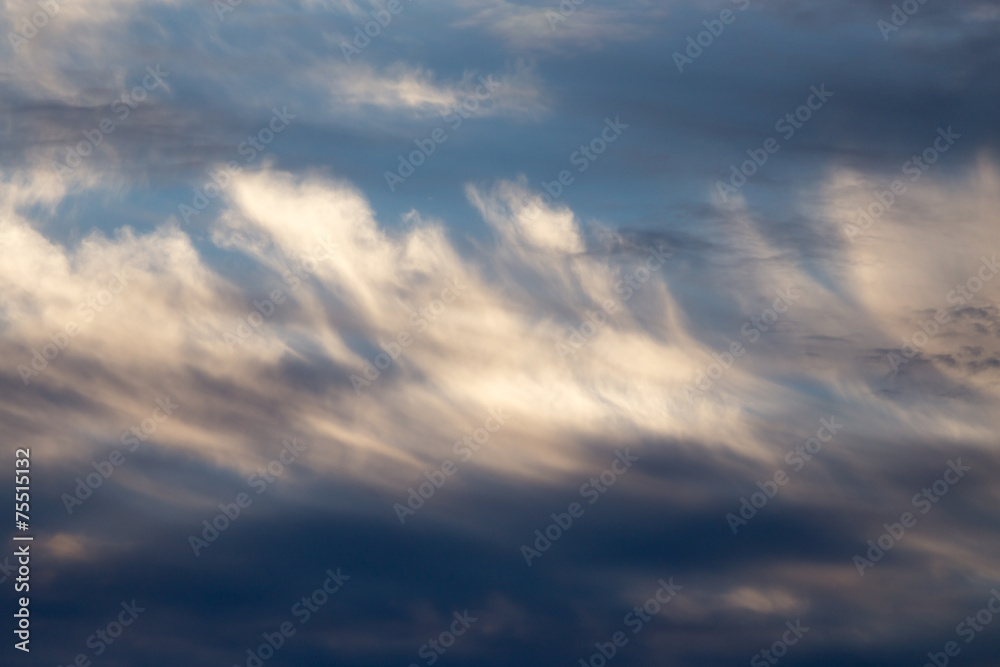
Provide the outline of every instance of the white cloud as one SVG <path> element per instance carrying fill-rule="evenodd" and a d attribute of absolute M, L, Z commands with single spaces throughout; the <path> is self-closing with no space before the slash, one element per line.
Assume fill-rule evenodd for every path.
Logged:
<path fill-rule="evenodd" d="M 340 60 L 332 59 L 318 63 L 308 74 L 308 79 L 316 86 L 327 91 L 333 107 L 341 112 L 350 110 L 362 112 L 372 108 L 406 113 L 415 116 L 437 116 L 455 112 L 458 106 L 464 104 L 479 116 L 516 116 L 535 117 L 547 110 L 548 102 L 534 69 L 523 61 L 518 61 L 511 71 L 502 73 L 479 73 L 467 72 L 458 81 L 440 81 L 431 70 L 397 63 L 380 70 L 365 63 L 357 62 L 348 64 Z"/>
<path fill-rule="evenodd" d="M 680 303 L 671 282 L 690 279 L 680 258 L 654 273 L 627 302 L 618 282 L 646 261 L 645 249 L 614 256 L 586 235 L 569 207 L 545 205 L 522 181 L 468 188 L 469 199 L 496 236 L 474 256 L 461 255 L 441 225 L 412 213 L 408 231 L 390 233 L 379 224 L 364 196 L 346 182 L 265 170 L 239 175 L 227 190 L 229 205 L 211 229 L 214 244 L 252 260 L 246 286 L 227 281 L 184 232 L 169 224 L 144 235 L 122 227 L 112 239 L 95 232 L 73 248 L 60 246 L 39 233 L 26 213 L 39 200 L 54 206 L 64 191 L 46 188 L 46 175 L 9 177 L 0 194 L 2 352 L 9 381 L 20 387 L 7 413 L 28 415 L 57 391 L 80 399 L 60 403 L 60 420 L 18 428 L 23 444 L 46 441 L 59 456 L 86 459 L 90 454 L 78 434 L 89 434 L 91 448 L 118 439 L 108 423 L 125 427 L 147 416 L 154 398 L 169 393 L 185 407 L 156 437 L 156 444 L 246 472 L 261 462 L 282 438 L 296 436 L 314 442 L 309 468 L 398 490 L 429 465 L 453 456 L 451 444 L 480 424 L 491 409 L 502 408 L 510 417 L 493 446 L 476 455 L 475 466 L 541 481 L 584 472 L 581 450 L 651 438 L 691 443 L 764 461 L 774 457 L 774 443 L 811 428 L 832 406 L 797 389 L 797 382 L 823 386 L 857 437 L 898 433 L 898 420 L 911 412 L 877 387 L 887 375 L 870 352 L 915 327 L 914 319 L 993 238 L 998 181 L 987 164 L 962 186 L 927 188 L 913 197 L 924 215 L 904 225 L 886 218 L 880 237 L 845 248 L 831 272 L 844 283 L 834 290 L 767 245 L 744 208 L 721 212 L 735 230 L 717 265 L 691 278 L 742 298 L 729 337 L 700 328 Z M 732 340 L 742 341 L 737 324 L 769 303 L 775 288 L 789 285 L 804 294 L 778 327 L 729 369 L 705 397 L 689 404 L 683 393 Z M 985 405 L 934 396 L 920 414 L 908 414 L 925 434 L 985 443 L 995 430 L 996 415 Z M 82 330 L 29 386 L 22 385 L 17 369 L 71 320 Z M 249 339 L 231 349 L 225 338 L 277 286 L 287 296 Z M 351 379 L 405 331 L 412 341 L 372 384 L 355 393 Z M 129 286 L 90 322 L 81 322 L 81 304 L 105 288 L 118 267 L 129 267 Z M 828 224 L 838 224 L 860 194 L 833 177 Z M 941 366 L 951 381 L 996 396 L 995 376 Z M 616 305 L 577 351 L 563 356 L 555 344 L 566 343 L 608 302 Z M 283 276 L 316 250 L 319 240 L 336 251 L 315 263 L 294 290 Z M 420 328 L 417 323 L 450 282 L 462 286 L 460 296 Z M 943 351 L 964 345 L 975 333 L 957 329 L 935 342 Z M 904 272 L 914 257 L 924 257 L 927 275 Z M 877 261 L 883 281 L 866 278 Z M 524 201 L 538 205 L 538 213 L 528 217 Z M 940 221 L 961 221 L 944 231 Z M 962 240 L 946 247 L 947 234 Z"/>
<path fill-rule="evenodd" d="M 663 18 L 668 11 L 664 3 L 645 0 L 630 0 L 612 6 L 586 0 L 578 3 L 567 0 L 561 3 L 556 1 L 539 5 L 528 5 L 502 0 L 455 0 L 455 4 L 470 14 L 452 23 L 454 27 L 463 28 L 473 27 L 484 28 L 497 35 L 519 50 L 529 49 L 538 51 L 557 50 L 570 48 L 574 50 L 602 48 L 606 42 L 619 42 L 637 39 L 651 32 L 651 22 Z"/>

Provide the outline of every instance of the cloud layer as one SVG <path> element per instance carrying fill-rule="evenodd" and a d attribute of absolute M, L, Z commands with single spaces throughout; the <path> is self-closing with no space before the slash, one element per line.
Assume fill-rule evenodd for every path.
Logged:
<path fill-rule="evenodd" d="M 388 22 L 367 2 L 201 4 L 109 1 L 85 7 L 67 0 L 32 37 L 5 41 L 0 152 L 0 420 L 11 446 L 32 449 L 37 561 L 31 586 L 37 660 L 68 665 L 79 652 L 107 665 L 243 664 L 287 620 L 294 629 L 269 664 L 429 664 L 428 648 L 466 612 L 476 619 L 439 660 L 458 665 L 577 665 L 622 631 L 616 665 L 720 665 L 753 660 L 797 627 L 808 627 L 783 661 L 814 665 L 911 665 L 957 640 L 963 665 L 986 667 L 1000 645 L 988 625 L 967 635 L 997 584 L 997 408 L 1000 390 L 1000 168 L 996 159 L 997 16 L 980 2 L 924 6 L 886 40 L 876 24 L 888 10 L 859 0 L 833 12 L 819 3 L 731 3 L 735 19 L 680 73 L 673 59 L 723 8 L 702 3 L 538 4 L 403 3 Z M 90 637 L 133 601 L 145 611 L 99 655 Z M 7 0 L 2 28 L 15 33 L 38 6 Z M 800 104 L 821 84 L 834 95 L 804 122 Z M 348 59 L 341 46 L 372 20 L 381 28 Z M 339 567 L 349 578 L 320 605 L 314 594 Z M 663 583 L 681 586 L 668 604 L 650 603 Z M 304 595 L 314 606 L 306 620 L 294 610 Z"/>

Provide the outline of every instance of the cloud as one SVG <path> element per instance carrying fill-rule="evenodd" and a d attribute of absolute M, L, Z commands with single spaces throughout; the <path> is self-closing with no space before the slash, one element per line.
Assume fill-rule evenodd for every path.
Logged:
<path fill-rule="evenodd" d="M 731 233 L 707 282 L 732 295 L 739 312 L 726 336 L 706 331 L 670 286 L 690 270 L 680 256 L 651 271 L 642 268 L 655 248 L 635 248 L 618 255 L 586 231 L 566 205 L 548 205 L 522 181 L 467 187 L 468 198 L 496 236 L 475 258 L 460 256 L 442 224 L 415 216 L 410 230 L 391 232 L 378 223 L 364 196 L 347 182 L 262 169 L 237 176 L 228 189 L 229 205 L 211 229 L 214 245 L 252 261 L 251 281 L 241 288 L 221 275 L 181 229 L 167 224 L 145 235 L 123 227 L 111 238 L 95 232 L 72 248 L 51 242 L 22 213 L 40 199 L 54 207 L 60 191 L 45 189 L 46 176 L 7 181 L 1 241 L 11 258 L 1 269 L 5 339 L 13 377 L 69 321 L 82 329 L 67 350 L 21 392 L 25 397 L 60 384 L 102 405 L 100 420 L 115 412 L 123 425 L 141 417 L 154 397 L 135 393 L 140 386 L 161 386 L 195 406 L 171 427 L 182 447 L 218 461 L 244 446 L 243 425 L 233 421 L 222 438 L 197 423 L 226 402 L 225 396 L 202 396 L 205 380 L 229 384 L 253 404 L 270 400 L 264 377 L 297 396 L 269 431 L 277 442 L 281 426 L 328 441 L 331 469 L 343 450 L 394 471 L 382 480 L 404 478 L 406 469 L 448 454 L 450 444 L 497 406 L 511 411 L 510 446 L 481 455 L 476 464 L 526 476 L 579 471 L 573 452 L 586 441 L 614 437 L 623 427 L 645 436 L 692 438 L 759 455 L 768 448 L 745 408 L 783 418 L 800 409 L 788 373 L 823 386 L 878 430 L 874 411 L 904 409 L 884 390 L 892 371 L 872 350 L 889 349 L 934 309 L 946 308 L 949 286 L 977 271 L 981 250 L 989 247 L 997 181 L 987 162 L 962 189 L 926 186 L 879 227 L 829 262 L 838 287 L 825 287 L 795 262 L 774 253 L 744 208 L 727 211 Z M 983 309 L 959 309 L 922 355 L 949 386 L 995 395 L 995 315 L 996 285 L 992 282 L 976 296 Z M 982 439 L 995 420 L 972 405 L 962 407 L 975 423 L 950 419 L 947 409 L 929 406 L 925 426 L 940 434 Z M 802 295 L 758 345 L 741 333 L 740 321 L 767 308 L 775 293 L 790 286 Z M 830 181 L 829 225 L 844 225 L 866 188 L 838 174 Z M 403 332 L 413 340 L 388 369 L 356 391 L 366 367 Z M 696 383 L 733 341 L 748 350 L 707 392 Z M 236 329 L 277 288 L 287 296 L 247 338 Z M 821 346 L 849 364 L 838 373 L 798 362 Z M 86 305 L 114 284 L 116 271 L 125 271 L 127 287 L 102 310 Z M 327 365 L 310 387 L 298 381 L 292 370 L 307 359 Z M 942 262 L 943 239 L 952 234 L 968 240 Z M 102 369 L 86 393 L 77 385 L 90 365 Z M 259 421 L 242 408 L 226 409 L 235 418 Z M 440 303 L 449 286 L 461 286 L 451 304 Z M 964 366 L 942 361 L 949 354 L 967 358 Z M 899 218 L 912 207 L 923 215 Z M 945 230 L 940 219 L 958 220 Z"/>
<path fill-rule="evenodd" d="M 293 173 L 266 166 L 236 175 L 202 245 L 169 221 L 143 233 L 122 225 L 112 236 L 95 232 L 76 242 L 57 242 L 43 234 L 45 220 L 68 194 L 42 170 L 7 176 L 0 192 L 0 307 L 6 396 L 2 414 L 12 439 L 39 452 L 39 464 L 62 472 L 68 488 L 168 394 L 182 406 L 98 492 L 166 508 L 186 517 L 210 516 L 293 436 L 310 447 L 269 492 L 279 507 L 341 512 L 339 521 L 362 521 L 379 544 L 392 544 L 399 527 L 392 507 L 446 459 L 461 463 L 461 471 L 413 522 L 437 527 L 461 553 L 517 554 L 517 545 L 579 495 L 579 485 L 605 468 L 616 449 L 629 448 L 643 463 L 606 494 L 600 510 L 589 510 L 548 560 L 591 583 L 600 568 L 620 596 L 566 596 L 560 612 L 599 638 L 607 630 L 608 603 L 627 610 L 658 577 L 684 574 L 685 589 L 641 653 L 672 643 L 693 652 L 705 649 L 695 636 L 677 634 L 678 623 L 752 624 L 737 641 L 750 645 L 792 616 L 837 608 L 840 647 L 912 641 L 908 625 L 886 620 L 888 602 L 918 567 L 995 576 L 977 541 L 955 542 L 935 528 L 966 504 L 965 531 L 982 537 L 992 471 L 997 367 L 971 362 L 993 358 L 997 331 L 995 282 L 980 290 L 922 354 L 921 383 L 897 388 L 880 351 L 914 330 L 956 281 L 972 274 L 991 243 L 999 189 L 996 167 L 986 159 L 959 178 L 916 186 L 863 239 L 843 240 L 805 266 L 770 239 L 746 200 L 715 209 L 715 223 L 728 231 L 711 245 L 682 250 L 648 237 L 648 244 L 581 221 L 569 205 L 548 202 L 523 179 L 466 185 L 469 209 L 488 232 L 463 253 L 443 222 L 413 210 L 401 226 L 386 225 L 357 186 L 318 172 Z M 878 564 L 876 588 L 862 587 L 850 558 L 885 520 L 872 506 L 902 508 L 957 453 L 976 460 L 976 472 L 897 548 L 899 560 Z M 723 519 L 832 413 L 847 427 L 737 538 Z M 824 182 L 815 224 L 841 230 L 869 200 L 874 176 L 835 168 Z M 475 588 L 476 603 L 498 638 L 514 634 L 536 615 L 530 582 L 523 582 L 505 599 L 488 587 Z M 80 523 L 46 543 L 56 558 L 77 562 L 102 531 L 80 509 Z M 788 286 L 802 296 L 752 343 L 740 325 L 765 312 Z M 462 461 L 453 447 L 499 409 L 505 423 L 470 461 Z M 417 599 L 390 622 L 427 634 L 450 612 L 430 611 Z M 666 573 L 650 524 L 670 535 L 694 535 Z M 692 284 L 714 292 L 730 313 L 707 318 L 690 305 Z M 362 656 L 373 646 L 360 629 L 316 644 Z M 135 540 L 105 543 L 102 559 L 135 558 L 142 545 Z M 844 623 L 860 610 L 877 625 L 859 638 Z M 259 526 L 275 517 L 259 502 L 241 525 Z M 24 383 L 19 367 L 30 368 L 38 351 L 46 365 Z M 955 597 L 937 615 L 944 624 L 966 601 Z M 150 539 L 185 542 L 182 525 L 173 539 L 150 526 Z M 748 552 L 733 562 L 729 540 L 742 540 Z M 791 553 L 778 552 L 786 534 L 799 535 Z M 732 342 L 742 342 L 746 354 L 724 361 Z M 580 551 L 591 530 L 607 539 Z M 57 409 L 58 421 L 33 417 Z M 80 330 L 61 339 L 70 321 Z M 472 656 L 490 644 L 467 647 Z"/>
<path fill-rule="evenodd" d="M 432 71 L 398 62 L 382 69 L 363 63 L 345 63 L 339 60 L 329 60 L 317 64 L 309 74 L 309 79 L 329 92 L 331 104 L 338 110 L 364 113 L 371 109 L 402 113 L 418 117 L 455 114 L 464 103 L 467 113 L 483 116 L 499 115 L 518 117 L 536 117 L 547 109 L 547 98 L 532 67 L 523 61 L 518 61 L 513 71 L 500 74 L 467 72 L 457 81 L 438 81 Z"/>
<path fill-rule="evenodd" d="M 664 18 L 670 12 L 662 3 L 634 0 L 611 7 L 589 2 L 553 2 L 549 4 L 531 5 L 515 3 L 508 0 L 490 0 L 486 3 L 467 0 L 456 0 L 455 5 L 471 14 L 453 22 L 454 26 L 461 29 L 474 27 L 488 30 L 519 50 L 554 51 L 574 49 L 597 49 L 608 43 L 632 40 L 651 33 L 650 23 Z"/>

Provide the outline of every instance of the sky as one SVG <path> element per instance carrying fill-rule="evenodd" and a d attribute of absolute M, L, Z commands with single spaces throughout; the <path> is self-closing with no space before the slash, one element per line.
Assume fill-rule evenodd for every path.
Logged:
<path fill-rule="evenodd" d="M 830 665 L 993 667 L 1000 652 L 1000 450 L 1000 163 L 1000 5 L 982 0 L 705 0 L 438 0 L 3 0 L 0 33 L 0 393 L 6 496 L 28 520 L 7 526 L 0 562 L 6 665 L 571 667 Z"/>

